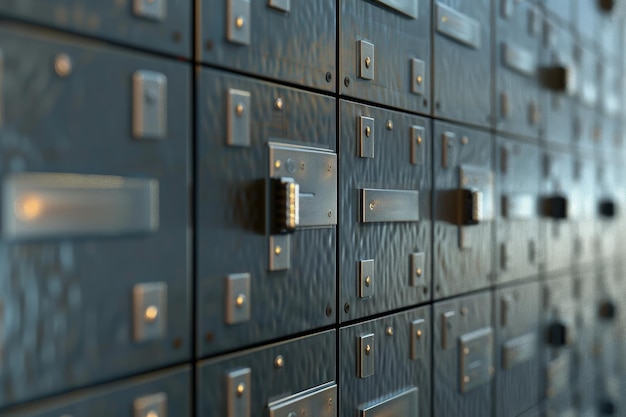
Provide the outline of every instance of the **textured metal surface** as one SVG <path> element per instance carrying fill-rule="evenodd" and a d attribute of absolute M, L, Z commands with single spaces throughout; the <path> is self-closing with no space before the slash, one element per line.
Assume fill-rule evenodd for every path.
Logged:
<path fill-rule="evenodd" d="M 334 77 L 336 73 L 335 44 L 336 40 L 336 17 L 335 0 L 303 1 L 294 2 L 289 13 L 285 13 L 270 7 L 267 1 L 247 1 L 250 5 L 250 18 L 244 24 L 250 26 L 250 45 L 245 46 L 227 41 L 226 37 L 228 21 L 226 10 L 227 2 L 222 0 L 198 0 L 196 4 L 197 46 L 196 60 L 203 63 L 211 64 L 256 75 L 297 84 L 327 91 L 335 91 Z"/>
<path fill-rule="evenodd" d="M 340 168 L 339 203 L 340 211 L 339 242 L 340 246 L 339 260 L 341 322 L 410 305 L 430 299 L 431 270 L 427 263 L 421 275 L 424 284 L 416 287 L 411 285 L 414 272 L 410 270 L 410 255 L 415 252 L 424 252 L 427 260 L 430 256 L 430 235 L 431 231 L 430 208 L 431 171 L 427 156 L 431 153 L 432 142 L 429 123 L 423 118 L 384 110 L 369 106 L 354 104 L 342 101 L 340 105 Z M 420 220 L 416 222 L 392 222 L 368 224 L 360 223 L 360 189 L 369 187 L 380 189 L 398 189 L 419 191 L 419 210 Z M 375 119 L 375 158 L 369 159 L 358 158 L 358 136 L 356 131 L 358 119 L 361 114 Z M 374 259 L 375 270 L 373 279 L 374 295 L 366 299 L 359 299 L 357 295 L 358 262 L 364 259 Z M 412 138 L 410 130 L 412 126 L 423 126 L 425 134 L 419 146 L 424 147 L 424 165 L 411 164 L 410 154 Z"/>
<path fill-rule="evenodd" d="M 430 327 L 431 306 L 426 306 L 417 309 L 345 327 L 340 330 L 339 363 L 341 387 L 340 394 L 341 406 L 339 416 L 357 415 L 357 410 L 371 407 L 409 389 L 417 388 L 417 407 L 419 416 L 430 416 L 431 380 L 431 351 L 432 331 Z M 373 375 L 365 379 L 357 378 L 357 340 L 360 335 L 372 333 L 376 336 L 375 367 Z M 423 355 L 412 361 L 410 352 L 414 341 L 423 346 Z M 412 332 L 412 321 L 423 319 L 425 323 L 420 336 Z"/>
<path fill-rule="evenodd" d="M 479 30 L 480 47 L 474 48 L 458 42 L 440 33 L 434 33 L 434 61 L 433 65 L 434 73 L 434 116 L 452 119 L 481 126 L 490 126 L 492 120 L 490 100 L 491 93 L 491 50 L 489 41 L 492 33 L 490 22 L 490 0 L 479 0 L 468 2 L 457 0 L 444 0 L 435 3 L 447 6 L 477 22 Z M 444 16 L 434 16 L 440 18 Z"/>
<path fill-rule="evenodd" d="M 269 403 L 335 380 L 336 358 L 336 332 L 332 330 L 317 334 L 234 354 L 224 357 L 197 362 L 197 390 L 202 394 L 197 397 L 197 416 L 228 416 L 226 406 L 227 388 L 223 382 L 227 373 L 235 369 L 250 368 L 250 386 L 245 388 L 251 390 L 251 417 L 266 416 Z M 282 366 L 277 366 L 278 354 L 283 358 Z"/>
<path fill-rule="evenodd" d="M 192 33 L 191 28 L 192 0 L 158 0 L 166 5 L 163 21 L 147 18 L 143 13 L 136 14 L 134 6 L 135 0 L 103 1 L 81 0 L 5 0 L 0 3 L 0 17 L 5 16 L 22 19 L 27 21 L 120 43 L 128 44 L 140 48 L 190 58 L 192 51 Z"/>
<path fill-rule="evenodd" d="M 430 114 L 431 106 L 430 100 L 432 81 L 427 74 L 421 82 L 423 93 L 419 94 L 413 93 L 412 59 L 418 59 L 425 62 L 426 68 L 430 67 L 430 53 L 431 1 L 419 0 L 416 18 L 383 6 L 378 2 L 358 0 L 341 0 L 339 4 L 340 30 L 341 35 L 339 45 L 339 78 L 340 94 L 409 111 Z M 360 79 L 358 75 L 359 55 L 356 43 L 361 40 L 372 42 L 376 47 L 376 66 L 373 80 Z"/>
<path fill-rule="evenodd" d="M 539 240 L 539 232 L 538 205 L 539 199 L 538 192 L 541 164 L 540 155 L 537 146 L 513 141 L 496 137 L 495 166 L 499 180 L 497 184 L 499 189 L 496 195 L 496 207 L 499 207 L 495 230 L 496 238 L 496 249 L 494 255 L 496 259 L 497 283 L 503 283 L 522 278 L 535 276 L 539 271 L 538 266 L 542 260 L 543 250 L 542 245 L 543 239 Z M 528 199 L 528 212 L 521 215 L 514 212 L 515 199 Z"/>
<path fill-rule="evenodd" d="M 492 381 L 475 388 L 465 393 L 461 392 L 459 378 L 461 374 L 460 370 L 459 351 L 461 344 L 457 342 L 461 336 L 482 329 L 490 328 L 491 322 L 491 294 L 484 292 L 479 294 L 459 298 L 434 304 L 433 311 L 434 338 L 433 351 L 434 394 L 433 415 L 460 416 L 477 416 L 490 415 L 492 411 Z M 456 320 L 444 330 L 442 321 L 443 315 L 448 312 L 456 312 Z M 442 337 L 444 333 L 453 340 L 448 349 L 442 349 Z"/>
<path fill-rule="evenodd" d="M 202 255 L 197 257 L 198 280 L 196 292 L 197 308 L 197 353 L 202 356 L 257 343 L 335 323 L 335 271 L 336 231 L 334 227 L 298 230 L 290 238 L 290 269 L 268 272 L 269 204 L 265 181 L 269 173 L 269 156 L 268 141 L 336 149 L 335 106 L 334 99 L 212 70 L 201 70 L 199 81 L 198 107 L 197 190 L 197 251 Z M 225 120 L 227 91 L 232 88 L 250 92 L 251 147 L 228 147 Z M 232 273 L 251 273 L 251 297 L 256 301 L 251 304 L 251 321 L 234 326 L 227 325 L 224 320 L 225 277 Z M 284 108 L 278 111 L 273 104 L 276 98 L 282 98 Z"/>
<path fill-rule="evenodd" d="M 517 416 L 538 402 L 541 397 L 538 388 L 540 361 L 539 346 L 543 341 L 539 326 L 540 298 L 540 290 L 539 283 L 535 282 L 497 290 L 494 294 L 494 325 L 496 330 L 495 347 L 496 364 L 495 389 L 495 415 L 501 417 Z M 529 354 L 523 361 L 517 361 L 510 365 L 505 362 L 506 346 L 515 341 L 526 343 Z"/>
<path fill-rule="evenodd" d="M 103 417 L 117 416 L 122 417 L 131 417 L 144 416 L 134 412 L 139 400 L 158 395 L 167 400 L 164 405 L 165 411 L 161 416 L 189 416 L 191 412 L 191 403 L 189 393 L 192 386 L 192 378 L 189 366 L 181 366 L 172 370 L 162 371 L 111 383 L 94 388 L 83 389 L 51 399 L 33 402 L 26 405 L 2 411 L 2 415 L 8 417 L 43 417 L 76 416 Z"/>
<path fill-rule="evenodd" d="M 182 64 L 58 36 L 52 41 L 48 32 L 31 29 L 24 31 L 3 22 L 0 39 L 5 61 L 4 95 L 13 105 L 5 109 L 4 123 L 0 129 L 0 142 L 3 158 L 2 175 L 14 172 L 67 172 L 157 179 L 160 191 L 160 224 L 158 232 L 114 238 L 95 237 L 82 239 L 39 240 L 26 243 L 0 243 L 1 275 L 0 283 L 1 325 L 0 362 L 0 406 L 178 362 L 190 357 L 191 342 L 189 309 L 188 220 L 188 158 L 190 127 L 190 71 Z M 132 138 L 131 119 L 132 75 L 138 69 L 154 70 L 166 75 L 170 85 L 168 125 L 175 134 L 157 142 L 137 142 Z M 132 288 L 136 283 L 160 281 L 168 284 L 168 306 L 178 313 L 167 318 L 166 337 L 137 345 L 133 340 Z M 64 77 L 56 75 L 53 64 L 60 53 L 69 55 L 73 61 L 71 73 Z"/>
<path fill-rule="evenodd" d="M 492 281 L 492 221 L 486 221 L 475 225 L 462 227 L 463 231 L 471 233 L 471 248 L 461 249 L 459 245 L 459 226 L 452 221 L 460 209 L 451 197 L 463 186 L 459 180 L 459 167 L 464 165 L 491 170 L 493 150 L 491 136 L 482 132 L 440 122 L 434 122 L 434 170 L 435 174 L 434 185 L 435 189 L 434 212 L 438 214 L 434 226 L 434 274 L 435 298 L 459 294 L 489 286 Z M 446 156 L 447 166 L 443 166 L 444 155 Z M 446 135 L 451 132 L 454 136 Z"/>

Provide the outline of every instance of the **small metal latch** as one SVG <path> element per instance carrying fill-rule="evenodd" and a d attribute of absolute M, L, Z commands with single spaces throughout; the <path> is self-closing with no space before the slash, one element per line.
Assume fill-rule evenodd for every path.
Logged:
<path fill-rule="evenodd" d="M 136 399 L 133 404 L 134 412 L 134 417 L 167 417 L 167 394 L 163 392 L 155 394 L 141 397 Z"/>
<path fill-rule="evenodd" d="M 132 125 L 133 137 L 139 139 L 164 139 L 167 134 L 167 78 L 164 74 L 157 72 L 145 70 L 140 70 L 133 73 L 133 104 Z"/>
<path fill-rule="evenodd" d="M 359 261 L 359 282 L 358 295 L 360 298 L 364 298 L 369 297 L 374 295 L 374 261 L 375 260 L 371 259 Z"/>
<path fill-rule="evenodd" d="M 251 368 L 241 368 L 227 373 L 226 378 L 227 402 L 227 417 L 251 417 Z"/>
<path fill-rule="evenodd" d="M 359 55 L 359 67 L 358 76 L 363 79 L 370 80 L 374 80 L 375 72 L 374 70 L 375 60 L 374 52 L 375 50 L 374 44 L 364 40 L 359 40 L 357 44 Z"/>
<path fill-rule="evenodd" d="M 359 156 L 362 158 L 374 158 L 375 154 L 375 148 L 374 119 L 370 117 L 360 116 L 358 120 L 359 138 Z"/>
<path fill-rule="evenodd" d="M 269 0 L 269 1 L 268 5 L 273 8 L 280 11 L 285 12 L 289 12 L 290 10 L 290 0 Z"/>
<path fill-rule="evenodd" d="M 133 333 L 135 342 L 141 342 L 163 338 L 166 334 L 167 314 L 167 284 L 163 282 L 136 284 L 133 289 Z"/>
<path fill-rule="evenodd" d="M 290 235 L 286 234 L 281 235 L 271 235 L 269 241 L 269 270 L 272 271 L 286 270 L 290 268 Z"/>
<path fill-rule="evenodd" d="M 249 273 L 228 274 L 226 281 L 226 305 L 225 320 L 227 324 L 234 324 L 244 322 L 250 320 L 250 301 L 251 303 L 250 285 L 251 277 Z"/>
<path fill-rule="evenodd" d="M 227 8 L 226 37 L 229 42 L 247 46 L 250 45 L 251 34 L 250 25 L 251 15 L 250 6 L 251 0 L 227 0 Z"/>
<path fill-rule="evenodd" d="M 167 12 L 167 0 L 134 0 L 133 11 L 136 16 L 157 21 L 161 21 L 165 20 Z"/>
<path fill-rule="evenodd" d="M 227 99 L 227 144 L 231 146 L 250 146 L 251 142 L 250 117 L 250 109 L 251 95 L 249 91 L 233 89 L 229 89 Z"/>
<path fill-rule="evenodd" d="M 442 322 L 441 335 L 442 349 L 446 350 L 451 346 L 454 339 L 455 327 L 455 317 L 456 315 L 454 311 L 449 311 L 442 314 Z"/>
<path fill-rule="evenodd" d="M 425 336 L 424 334 L 425 330 L 425 319 L 418 319 L 411 322 L 411 338 L 410 336 L 411 343 L 411 360 L 417 360 L 424 357 L 426 349 Z"/>
<path fill-rule="evenodd" d="M 411 286 L 421 286 L 426 285 L 425 277 L 426 275 L 424 269 L 425 259 L 425 255 L 423 251 L 418 253 L 412 253 L 410 256 L 410 262 L 411 266 L 410 275 L 410 280 Z"/>
<path fill-rule="evenodd" d="M 413 58 L 411 61 L 411 72 L 412 76 L 411 89 L 412 93 L 420 95 L 424 95 L 425 91 L 425 64 L 423 60 Z"/>
<path fill-rule="evenodd" d="M 358 351 L 357 360 L 357 376 L 360 378 L 365 378 L 374 374 L 374 334 L 370 333 L 358 337 L 358 343 L 357 347 Z"/>
<path fill-rule="evenodd" d="M 411 126 L 411 163 L 414 165 L 421 165 L 424 163 L 425 147 L 425 128 L 422 126 Z"/>

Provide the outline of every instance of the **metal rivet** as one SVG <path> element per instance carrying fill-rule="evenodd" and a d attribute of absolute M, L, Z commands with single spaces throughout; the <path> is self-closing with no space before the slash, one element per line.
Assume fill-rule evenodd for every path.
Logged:
<path fill-rule="evenodd" d="M 238 307 L 242 307 L 243 306 L 245 302 L 245 298 L 246 298 L 244 294 L 239 294 L 236 299 L 236 304 Z"/>
<path fill-rule="evenodd" d="M 390 326 L 386 328 L 386 333 L 388 336 L 392 336 L 394 332 L 393 327 Z"/>
<path fill-rule="evenodd" d="M 365 129 L 365 135 L 368 137 L 370 137 L 371 133 L 371 129 L 368 125 Z"/>
<path fill-rule="evenodd" d="M 333 164 L 329 163 L 327 169 L 329 172 L 332 171 L 332 165 Z"/>
<path fill-rule="evenodd" d="M 423 80 L 422 77 L 423 76 L 417 76 L 416 80 L 418 84 L 421 84 Z"/>
<path fill-rule="evenodd" d="M 366 57 L 365 60 L 365 62 L 366 68 L 370 68 L 371 62 L 371 61 L 370 57 Z"/>
<path fill-rule="evenodd" d="M 276 246 L 275 249 L 275 253 L 276 255 L 280 255 L 280 254 L 282 250 L 280 246 Z"/>
<path fill-rule="evenodd" d="M 274 364 L 276 368 L 282 368 L 284 365 L 284 359 L 282 355 L 278 355 L 275 359 Z"/>
<path fill-rule="evenodd" d="M 152 410 L 153 411 L 149 411 L 146 415 L 146 417 L 159 417 L 159 414 L 156 412 Z M 153 1 L 155 0 L 151 0 Z"/>
<path fill-rule="evenodd" d="M 55 57 L 54 68 L 56 73 L 61 77 L 66 77 L 71 73 L 72 69 L 72 62 L 70 57 L 66 54 L 60 54 Z"/>
<path fill-rule="evenodd" d="M 245 108 L 243 104 L 242 103 L 238 103 L 235 109 L 237 116 L 241 116 L 244 112 Z"/>
<path fill-rule="evenodd" d="M 376 204 L 375 201 L 371 200 L 373 201 L 370 201 L 369 206 L 370 210 L 373 210 Z"/>
<path fill-rule="evenodd" d="M 282 98 L 276 98 L 274 102 L 274 108 L 277 110 L 283 110 L 284 104 Z"/>
<path fill-rule="evenodd" d="M 274 166 L 275 164 L 275 168 L 278 169 L 281 167 L 281 162 L 280 160 L 276 160 Z"/>
<path fill-rule="evenodd" d="M 495 368 L 492 366 L 490 366 L 488 370 L 489 374 L 492 375 L 495 373 Z"/>
<path fill-rule="evenodd" d="M 416 336 L 419 338 L 421 338 L 422 334 L 422 330 L 420 329 L 419 328 L 416 332 Z"/>
<path fill-rule="evenodd" d="M 392 120 L 388 120 L 386 124 L 386 128 L 389 130 L 393 130 L 393 124 Z"/>
<path fill-rule="evenodd" d="M 157 317 L 159 312 L 157 307 L 153 305 L 150 305 L 145 311 L 145 317 L 146 321 L 151 322 L 153 322 Z"/>
<path fill-rule="evenodd" d="M 470 379 L 469 376 L 465 376 L 464 379 L 464 383 L 469 383 Z"/>
<path fill-rule="evenodd" d="M 236 28 L 240 29 L 244 26 L 245 20 L 243 16 L 238 16 L 235 21 L 235 24 Z"/>
<path fill-rule="evenodd" d="M 467 315 L 469 310 L 468 309 L 467 307 L 462 307 L 461 310 L 461 314 L 463 315 Z"/>
<path fill-rule="evenodd" d="M 469 143 L 469 138 L 467 136 L 463 136 L 461 139 L 461 144 L 465 145 Z"/>
<path fill-rule="evenodd" d="M 448 20 L 447 15 L 446 17 L 445 15 L 441 17 L 441 21 L 444 23 L 446 23 Z"/>
<path fill-rule="evenodd" d="M 332 216 L 332 211 L 328 211 L 327 215 L 330 219 Z"/>
<path fill-rule="evenodd" d="M 365 281 L 365 285 L 368 287 L 370 287 L 371 283 L 371 278 L 370 276 L 366 276 Z"/>
<path fill-rule="evenodd" d="M 471 352 L 470 351 L 468 347 L 465 347 L 463 351 L 464 354 L 467 355 Z"/>
<path fill-rule="evenodd" d="M 245 384 L 241 383 L 237 386 L 236 390 L 238 395 L 241 396 L 245 391 Z"/>
<path fill-rule="evenodd" d="M 365 350 L 366 355 L 370 355 L 371 351 L 371 347 L 370 345 L 366 345 Z"/>
<path fill-rule="evenodd" d="M 417 268 L 416 270 L 416 274 L 417 276 L 421 276 L 422 274 L 422 270 L 421 268 Z"/>
<path fill-rule="evenodd" d="M 328 404 L 330 407 L 331 405 L 332 407 L 333 401 L 332 397 L 328 399 Z"/>
<path fill-rule="evenodd" d="M 421 144 L 423 140 L 421 136 L 418 136 L 417 139 L 417 144 L 419 145 Z"/>

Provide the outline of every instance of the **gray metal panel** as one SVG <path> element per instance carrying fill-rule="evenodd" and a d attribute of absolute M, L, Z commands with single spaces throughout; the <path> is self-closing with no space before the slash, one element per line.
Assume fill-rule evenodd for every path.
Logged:
<path fill-rule="evenodd" d="M 538 385 L 540 364 L 539 344 L 542 339 L 539 327 L 540 297 L 539 283 L 536 282 L 502 289 L 495 291 L 494 305 L 496 336 L 496 375 L 495 384 L 496 406 L 495 415 L 501 417 L 512 417 L 520 415 L 523 411 L 538 403 L 540 398 Z M 517 340 L 532 346 L 519 347 L 534 353 L 528 355 L 526 360 L 512 364 L 505 364 L 504 357 L 506 345 Z"/>
<path fill-rule="evenodd" d="M 499 177 L 496 204 L 499 208 L 496 226 L 496 244 L 495 251 L 497 278 L 498 283 L 509 282 L 516 279 L 533 276 L 539 273 L 538 267 L 541 261 L 540 256 L 544 253 L 541 244 L 544 240 L 539 238 L 539 181 L 541 173 L 541 162 L 538 146 L 523 143 L 498 137 L 496 138 L 495 167 Z M 517 199 L 528 199 L 521 202 L 530 206 L 522 209 L 529 210 L 529 216 L 514 216 L 512 212 Z"/>
<path fill-rule="evenodd" d="M 198 320 L 197 327 L 198 355 L 202 356 L 257 343 L 335 323 L 336 227 L 297 229 L 290 237 L 290 269 L 269 272 L 268 256 L 269 240 L 269 206 L 265 182 L 270 170 L 268 142 L 290 143 L 336 149 L 336 110 L 335 99 L 213 70 L 201 70 L 198 82 L 197 214 L 198 285 L 196 294 Z M 226 104 L 227 92 L 232 88 L 250 92 L 251 147 L 228 147 L 227 142 L 226 115 L 229 110 Z M 230 326 L 224 322 L 225 277 L 230 273 L 251 273 L 251 321 Z M 275 98 L 282 98 L 283 109 L 279 110 L 274 106 Z"/>
<path fill-rule="evenodd" d="M 548 12 L 559 19 L 563 25 L 568 25 L 574 23 L 577 2 L 583 0 L 540 0 L 540 1 Z"/>
<path fill-rule="evenodd" d="M 596 236 L 596 227 L 599 222 L 597 191 L 601 177 L 597 175 L 599 167 L 587 154 L 573 156 L 573 175 L 570 187 L 572 220 L 573 264 L 579 266 L 592 264 L 597 259 L 602 246 L 610 243 L 608 236 L 602 238 L 607 240 L 601 244 Z"/>
<path fill-rule="evenodd" d="M 157 0 L 165 4 L 165 17 L 161 20 L 142 17 L 135 13 L 133 4 L 138 0 L 125 0 L 121 1 L 111 0 L 102 1 L 84 0 L 3 0 L 0 4 L 0 16 L 12 17 L 76 33 L 95 37 L 144 49 L 190 58 L 192 53 L 192 8 L 193 0 Z"/>
<path fill-rule="evenodd" d="M 7 322 L 3 328 L 0 404 L 7 404 L 189 359 L 191 349 L 189 303 L 188 227 L 189 199 L 190 93 L 191 73 L 185 65 L 106 47 L 68 37 L 53 37 L 48 31 L 24 30 L 4 23 L 0 38 L 5 62 L 4 95 L 13 105 L 6 108 L 4 124 L 0 128 L 0 143 L 5 162 L 2 166 L 2 175 L 12 172 L 63 172 L 157 179 L 160 191 L 158 232 L 109 238 L 97 236 L 86 239 L 39 240 L 26 243 L 0 243 L 2 276 L 13 278 L 0 280 L 0 299 Z M 160 142 L 138 141 L 132 138 L 132 75 L 141 69 L 158 71 L 168 78 L 168 136 Z M 138 344 L 133 341 L 132 293 L 134 285 L 148 282 L 166 283 L 169 310 L 178 312 L 168 316 L 165 338 Z M 67 54 L 73 61 L 71 72 L 64 77 L 56 76 L 53 64 L 58 54 Z"/>
<path fill-rule="evenodd" d="M 434 156 L 435 190 L 434 215 L 436 219 L 434 226 L 434 274 L 435 298 L 445 297 L 487 287 L 492 283 L 492 255 L 493 251 L 492 236 L 492 221 L 485 221 L 475 225 L 459 227 L 454 221 L 456 213 L 460 209 L 453 199 L 460 188 L 459 171 L 461 165 L 467 165 L 488 170 L 492 170 L 492 140 L 490 134 L 440 122 L 434 122 Z M 460 229 L 471 234 L 468 243 L 472 248 L 459 248 Z M 447 162 L 447 167 L 443 166 L 444 154 Z M 447 138 L 446 132 L 454 135 Z"/>
<path fill-rule="evenodd" d="M 133 411 L 135 400 L 156 394 L 163 394 L 166 399 L 165 412 L 161 417 L 170 416 L 191 417 L 191 405 L 190 396 L 192 377 L 189 366 L 181 366 L 173 370 L 161 371 L 93 388 L 83 389 L 67 394 L 40 401 L 36 401 L 23 406 L 12 408 L 1 412 L 4 417 L 57 417 L 61 416 L 118 417 L 138 417 Z"/>
<path fill-rule="evenodd" d="M 430 326 L 431 306 L 425 306 L 420 308 L 346 327 L 340 330 L 339 363 L 341 386 L 341 403 L 340 416 L 350 416 L 357 415 L 357 410 L 364 409 L 386 400 L 401 392 L 416 387 L 418 394 L 417 404 L 418 408 L 417 416 L 431 416 L 431 348 L 432 332 Z M 357 355 L 357 337 L 372 332 L 376 337 L 375 366 L 373 375 L 364 379 L 358 378 L 356 373 Z M 411 351 L 414 340 L 423 345 L 423 355 L 415 360 L 411 360 Z M 422 319 L 425 323 L 420 337 L 412 332 L 412 322 Z"/>
<path fill-rule="evenodd" d="M 311 87 L 327 91 L 335 91 L 336 62 L 335 55 L 336 27 L 335 0 L 294 1 L 289 12 L 285 13 L 270 7 L 267 1 L 250 1 L 250 19 L 245 23 L 250 31 L 250 45 L 244 45 L 228 42 L 226 38 L 226 8 L 229 1 L 219 0 L 197 0 L 196 18 L 197 22 L 197 55 L 201 62 L 215 65 L 273 79 Z"/>
<path fill-rule="evenodd" d="M 467 393 L 461 393 L 460 384 L 459 338 L 464 335 L 478 330 L 488 328 L 491 324 L 491 295 L 488 291 L 479 294 L 436 303 L 433 310 L 434 336 L 433 367 L 434 395 L 433 416 L 456 416 L 460 417 L 487 416 L 492 414 L 492 381 L 475 388 Z M 444 314 L 453 310 L 456 314 L 454 323 L 444 329 L 442 325 L 442 318 Z M 442 340 L 444 331 L 453 340 L 448 349 L 442 349 Z"/>
<path fill-rule="evenodd" d="M 576 20 L 573 25 L 576 29 L 576 33 L 586 44 L 591 44 L 595 41 L 600 29 L 599 24 L 600 22 L 598 0 L 576 0 L 574 5 L 575 9 L 573 13 Z"/>
<path fill-rule="evenodd" d="M 339 190 L 340 224 L 339 228 L 340 248 L 339 263 L 341 321 L 346 321 L 430 300 L 431 271 L 428 262 L 420 278 L 425 285 L 412 286 L 413 272 L 410 268 L 410 254 L 423 251 L 430 260 L 431 223 L 430 218 L 430 200 L 431 172 L 429 158 L 421 165 L 411 164 L 411 141 L 416 139 L 411 134 L 411 126 L 422 126 L 425 130 L 420 147 L 424 148 L 423 155 L 431 155 L 431 146 L 430 124 L 424 118 L 383 110 L 378 108 L 341 101 L 340 146 L 342 150 L 340 157 L 341 172 Z M 369 224 L 359 223 L 360 193 L 361 188 L 398 189 L 419 191 L 420 220 L 416 222 L 392 222 Z M 362 114 L 375 119 L 375 158 L 358 158 L 358 148 L 357 121 Z M 358 262 L 364 259 L 374 259 L 373 295 L 368 298 L 359 298 L 357 292 Z"/>
<path fill-rule="evenodd" d="M 491 49 L 490 0 L 477 0 L 469 2 L 460 0 L 446 0 L 433 2 L 435 8 L 439 4 L 447 6 L 477 22 L 480 29 L 480 48 L 470 47 L 451 38 L 433 29 L 434 37 L 434 85 L 434 115 L 440 117 L 487 127 L 492 124 L 491 109 Z M 436 13 L 434 19 L 442 19 L 447 18 Z"/>
<path fill-rule="evenodd" d="M 505 18 L 502 12 L 505 2 L 500 0 L 493 0 L 496 8 L 495 61 L 495 96 L 493 105 L 496 130 L 526 136 L 534 139 L 538 139 L 542 106 L 539 98 L 538 73 L 540 33 L 534 33 L 529 21 L 531 13 L 534 19 L 540 19 L 540 13 L 537 7 L 525 2 L 512 1 L 512 14 Z M 523 67 L 527 73 L 521 73 L 511 67 L 519 68 Z"/>
<path fill-rule="evenodd" d="M 227 374 L 235 369 L 250 368 L 250 386 L 245 388 L 250 391 L 250 417 L 266 416 L 268 403 L 282 399 L 291 395 L 336 380 L 336 332 L 331 330 L 320 333 L 229 355 L 199 362 L 197 366 L 197 416 L 227 416 L 227 387 L 224 383 Z M 277 366 L 279 354 L 283 361 L 281 366 Z"/>
<path fill-rule="evenodd" d="M 431 11 L 430 1 L 419 0 L 417 18 L 413 18 L 376 3 L 360 0 L 340 0 L 340 23 L 341 29 L 339 75 L 340 94 L 344 95 L 419 113 L 430 113 L 431 108 L 430 43 Z M 365 40 L 374 44 L 376 54 L 374 80 L 359 79 L 358 69 L 359 57 L 356 43 L 360 40 Z M 426 70 L 420 85 L 423 94 L 413 94 L 412 59 L 418 59 L 425 62 Z"/>
<path fill-rule="evenodd" d="M 573 239 L 572 202 L 573 162 L 571 156 L 565 153 L 559 153 L 555 151 L 544 151 L 542 158 L 542 176 L 540 180 L 540 192 L 541 198 L 557 195 L 562 195 L 568 198 L 568 218 L 561 220 L 552 219 L 544 216 L 540 219 L 539 228 L 541 234 L 540 239 L 544 239 L 542 246 L 545 251 L 541 257 L 542 263 L 541 270 L 550 273 L 568 268 L 573 263 L 574 243 Z"/>

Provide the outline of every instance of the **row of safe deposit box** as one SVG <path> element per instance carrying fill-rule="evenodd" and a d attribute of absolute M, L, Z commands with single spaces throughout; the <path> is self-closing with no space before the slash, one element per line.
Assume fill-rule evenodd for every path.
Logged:
<path fill-rule="evenodd" d="M 606 0 L 106 0 L 0 0 L 0 416 L 23 417 L 431 417 L 559 417 L 626 416 L 626 366 L 625 261 L 626 145 L 622 110 L 625 100 L 623 4 Z"/>

